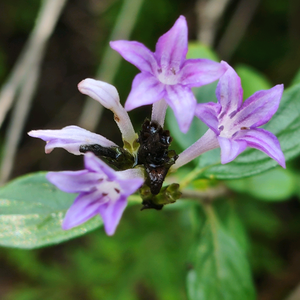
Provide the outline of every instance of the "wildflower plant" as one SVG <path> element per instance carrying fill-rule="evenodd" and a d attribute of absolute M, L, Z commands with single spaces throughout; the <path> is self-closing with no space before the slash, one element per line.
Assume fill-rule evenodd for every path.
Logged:
<path fill-rule="evenodd" d="M 122 136 L 123 145 L 118 145 L 101 135 L 73 125 L 61 129 L 31 130 L 28 135 L 46 141 L 45 152 L 50 153 L 55 148 L 62 148 L 75 155 L 83 155 L 84 169 L 34 174 L 17 179 L 0 190 L 1 199 L 11 199 L 5 214 L 10 215 L 12 205 L 16 218 L 3 218 L 3 226 L 9 233 L 0 237 L 1 244 L 7 246 L 33 248 L 56 243 L 78 236 L 103 224 L 107 235 L 113 235 L 122 225 L 122 215 L 128 204 L 140 204 L 140 210 L 162 210 L 172 206 L 187 210 L 186 202 L 196 202 L 198 212 L 197 236 L 189 270 L 187 276 L 187 291 L 189 299 L 255 299 L 244 234 L 239 231 L 241 223 L 234 207 L 230 190 L 232 186 L 219 180 L 239 179 L 258 174 L 277 166 L 286 168 L 286 160 L 294 157 L 300 153 L 298 133 L 300 127 L 299 114 L 299 102 L 294 99 L 300 95 L 300 85 L 294 85 L 284 92 L 282 83 L 243 98 L 243 88 L 239 75 L 228 63 L 215 61 L 201 57 L 201 45 L 198 58 L 186 58 L 188 47 L 187 24 L 184 17 L 180 16 L 171 29 L 159 38 L 154 53 L 137 41 L 113 41 L 109 44 L 126 60 L 136 66 L 141 72 L 134 78 L 129 95 L 123 108 L 116 88 L 109 83 L 88 78 L 80 82 L 77 87 L 81 93 L 89 96 L 111 111 Z M 148 115 L 138 129 L 134 127 L 127 112 L 144 105 L 152 105 L 151 119 Z M 225 212 L 221 218 L 214 200 L 219 197 L 228 197 Z M 19 214 L 30 203 L 22 196 L 29 192 L 36 202 L 31 203 L 29 215 L 23 216 Z M 171 108 L 166 117 L 167 105 Z"/>

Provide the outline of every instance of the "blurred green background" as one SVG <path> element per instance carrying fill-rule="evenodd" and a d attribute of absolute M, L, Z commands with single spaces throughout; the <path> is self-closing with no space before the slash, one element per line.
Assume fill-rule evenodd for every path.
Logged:
<path fill-rule="evenodd" d="M 201 210 L 192 203 L 184 203 L 185 209 L 180 211 L 175 204 L 160 211 L 139 211 L 140 206 L 133 206 L 126 211 L 115 236 L 107 237 L 101 228 L 78 239 L 60 245 L 32 251 L 0 248 L 0 299 L 8 300 L 71 299 L 129 299 L 153 300 L 170 299 L 186 299 L 185 276 L 190 267 L 189 253 L 195 232 L 195 224 L 201 220 Z M 124 4 L 121 0 L 75 0 L 68 1 L 48 44 L 37 89 L 23 133 L 11 178 L 33 171 L 50 170 L 79 169 L 82 165 L 82 159 L 71 155 L 60 148 L 49 155 L 44 154 L 42 141 L 29 138 L 25 133 L 31 129 L 58 128 L 72 124 L 78 124 L 85 102 L 85 97 L 78 92 L 76 84 L 86 77 L 94 77 L 101 63 L 113 27 Z M 259 300 L 283 300 L 300 283 L 300 214 L 299 159 L 288 163 L 288 173 L 273 171 L 263 175 L 227 184 L 233 191 L 232 198 L 244 226 L 249 235 L 251 243 L 249 254 Z M 220 57 L 234 66 L 244 64 L 263 74 L 271 85 L 282 83 L 289 87 L 300 66 L 300 0 L 267 0 L 255 1 L 231 0 L 216 23 L 213 37 L 209 44 Z M 203 16 L 199 10 L 207 1 L 183 0 L 144 0 L 130 36 L 130 40 L 138 40 L 153 50 L 158 37 L 168 31 L 180 14 L 186 16 L 189 28 L 189 40 L 196 40 L 203 33 L 200 25 L 204 26 Z M 2 0 L 0 4 L 0 84 L 4 84 L 22 50 L 34 25 L 41 4 L 40 0 L 16 1 Z M 132 80 L 137 72 L 136 68 L 123 60 L 112 83 L 117 87 L 123 104 L 129 92 Z M 105 111 L 95 131 L 121 144 L 121 138 L 109 112 Z M 144 119 L 151 112 L 147 106 L 130 113 L 137 130 Z M 251 187 L 261 183 L 265 188 L 269 178 L 273 178 L 269 190 L 275 190 L 271 195 L 253 193 Z M 0 133 L 0 145 L 4 144 L 11 114 L 8 114 Z M 248 23 L 243 32 L 239 31 L 248 18 Z M 274 183 L 277 178 L 280 187 L 276 191 Z M 216 205 L 221 205 L 224 200 L 220 199 Z M 269 199 L 279 201 L 270 203 Z"/>

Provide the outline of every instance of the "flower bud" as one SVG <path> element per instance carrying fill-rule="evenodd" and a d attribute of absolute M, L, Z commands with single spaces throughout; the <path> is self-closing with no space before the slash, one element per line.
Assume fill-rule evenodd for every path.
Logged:
<path fill-rule="evenodd" d="M 81 93 L 87 95 L 96 100 L 100 102 L 104 107 L 113 111 L 114 111 L 120 106 L 120 102 L 119 95 L 117 90 L 114 86 L 102 81 L 101 81 L 88 78 L 83 80 L 78 84 L 78 88 Z"/>

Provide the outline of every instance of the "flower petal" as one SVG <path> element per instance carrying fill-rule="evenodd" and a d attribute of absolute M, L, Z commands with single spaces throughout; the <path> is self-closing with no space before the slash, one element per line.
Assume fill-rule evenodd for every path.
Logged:
<path fill-rule="evenodd" d="M 199 104 L 196 107 L 195 114 L 200 120 L 206 124 L 209 128 L 215 132 L 215 134 L 219 135 L 219 125 L 218 114 L 219 114 L 221 110 L 221 105 L 218 103 L 211 102 L 207 103 Z"/>
<path fill-rule="evenodd" d="M 65 192 L 72 193 L 90 192 L 94 189 L 95 185 L 99 183 L 99 180 L 105 177 L 100 174 L 90 172 L 87 170 L 81 170 L 79 171 L 72 171 L 52 172 L 48 172 L 46 176 L 47 180 L 49 181 L 61 190 Z"/>
<path fill-rule="evenodd" d="M 117 41 L 111 41 L 110 44 L 111 48 L 118 52 L 124 59 L 136 66 L 139 70 L 153 74 L 157 72 L 157 62 L 152 52 L 142 44 L 138 42 L 134 41 L 119 40 Z"/>
<path fill-rule="evenodd" d="M 221 151 L 221 163 L 224 164 L 228 163 L 235 159 L 238 155 L 246 149 L 247 145 L 248 144 L 244 141 L 237 141 L 233 139 L 224 138 L 219 136 L 218 139 L 220 145 Z"/>
<path fill-rule="evenodd" d="M 277 111 L 283 91 L 283 84 L 274 87 L 268 90 L 262 90 L 255 93 L 244 102 L 242 107 L 235 116 L 234 119 L 236 123 L 235 125 L 238 125 L 242 127 L 257 127 L 262 125 L 268 122 L 275 113 Z"/>
<path fill-rule="evenodd" d="M 243 91 L 241 85 L 241 81 L 239 77 L 232 67 L 229 66 L 226 62 L 222 61 L 221 64 L 226 67 L 227 67 L 227 71 L 222 75 L 217 86 L 216 90 L 216 94 L 218 101 L 221 105 L 222 109 L 220 117 L 222 118 L 223 115 L 229 115 L 234 112 L 238 110 L 242 104 L 243 100 Z"/>
<path fill-rule="evenodd" d="M 195 113 L 195 110 L 197 102 L 190 88 L 179 85 L 166 85 L 167 96 L 165 98 L 166 101 L 173 110 L 181 131 L 186 134 L 189 128 Z"/>
<path fill-rule="evenodd" d="M 104 147 L 108 147 L 117 146 L 116 144 L 102 136 L 91 132 L 79 127 L 75 126 L 68 126 L 58 130 L 33 130 L 27 133 L 32 137 L 39 138 L 47 142 L 45 148 L 45 152 L 49 153 L 55 148 L 63 148 L 72 154 L 79 155 L 84 154 L 79 151 L 80 145 L 89 144 L 98 144 Z"/>
<path fill-rule="evenodd" d="M 89 152 L 85 154 L 84 160 L 85 168 L 90 171 L 93 172 L 100 174 L 104 174 L 106 175 L 105 177 L 112 181 L 116 178 L 116 174 L 117 172 L 110 167 L 104 162 L 93 154 L 94 153 Z"/>
<path fill-rule="evenodd" d="M 270 132 L 261 128 L 255 128 L 257 129 L 244 130 L 240 131 L 236 138 L 240 141 L 245 141 L 248 146 L 259 150 L 265 153 L 270 157 L 275 160 L 284 168 L 286 167 L 285 163 L 285 159 L 278 140 L 276 136 Z"/>
<path fill-rule="evenodd" d="M 165 89 L 163 84 L 156 79 L 155 77 L 148 73 L 140 73 L 134 78 L 131 91 L 126 101 L 125 105 L 125 109 L 128 111 L 141 106 L 149 104 L 153 104 L 155 102 L 164 98 L 165 93 Z"/>
<path fill-rule="evenodd" d="M 210 83 L 215 81 L 221 77 L 227 69 L 224 64 L 218 63 L 208 59 L 189 59 L 184 62 L 183 66 L 178 75 L 180 76 L 179 82 L 184 85 L 191 87 L 199 87 Z"/>
<path fill-rule="evenodd" d="M 121 196 L 115 203 L 109 202 L 106 203 L 100 206 L 98 210 L 103 220 L 105 229 L 107 235 L 113 235 L 115 231 L 117 226 L 119 223 L 123 213 L 127 205 L 127 199 L 125 196 Z"/>
<path fill-rule="evenodd" d="M 144 179 L 142 178 L 133 178 L 135 179 L 130 179 L 118 181 L 119 184 L 122 190 L 122 194 L 126 196 L 128 196 L 134 193 L 141 187 L 144 182 Z"/>
<path fill-rule="evenodd" d="M 68 210 L 63 221 L 62 225 L 62 229 L 67 230 L 82 224 L 90 219 L 95 216 L 98 212 L 99 207 L 102 205 L 101 198 L 103 197 L 101 192 L 97 190 L 93 191 L 95 192 L 81 194 L 77 197 L 72 205 Z"/>
<path fill-rule="evenodd" d="M 120 102 L 119 95 L 115 87 L 105 82 L 88 78 L 84 80 L 83 80 L 78 84 L 78 88 L 81 93 L 89 96 L 95 100 L 99 102 L 105 107 L 108 109 L 112 110 L 116 107 L 120 106 Z"/>
<path fill-rule="evenodd" d="M 188 47 L 188 31 L 187 24 L 186 20 L 184 16 L 180 16 L 175 23 L 171 29 L 166 33 L 160 37 L 156 45 L 156 49 L 155 54 L 158 62 L 161 68 L 165 68 L 167 69 L 172 68 L 177 74 L 180 69 L 185 59 L 187 53 Z"/>

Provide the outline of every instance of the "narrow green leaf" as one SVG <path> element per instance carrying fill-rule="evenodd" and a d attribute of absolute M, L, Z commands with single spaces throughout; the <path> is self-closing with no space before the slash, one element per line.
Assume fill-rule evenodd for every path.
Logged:
<path fill-rule="evenodd" d="M 227 228 L 223 226 L 216 217 L 212 207 L 207 206 L 207 218 L 206 223 L 203 228 L 193 257 L 192 268 L 189 272 L 187 278 L 188 296 L 190 300 L 255 300 L 255 293 L 253 285 L 249 266 L 244 249 Z"/>
<path fill-rule="evenodd" d="M 61 224 L 67 209 L 71 206 L 76 195 L 62 192 L 46 180 L 45 173 L 36 173 L 20 177 L 0 189 L 0 221 L 1 225 L 0 234 L 0 245 L 10 247 L 25 248 L 30 249 L 61 242 L 84 234 L 102 225 L 102 221 L 100 217 L 95 217 L 82 225 L 67 231 L 61 230 Z"/>

